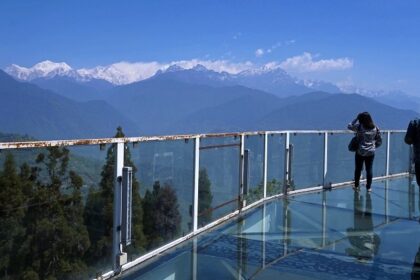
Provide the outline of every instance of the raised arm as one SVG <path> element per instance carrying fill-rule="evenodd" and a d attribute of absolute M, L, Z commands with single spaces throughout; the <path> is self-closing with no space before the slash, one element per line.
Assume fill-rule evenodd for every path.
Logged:
<path fill-rule="evenodd" d="M 353 131 L 357 131 L 359 124 L 356 122 L 358 121 L 357 118 L 355 119 L 350 123 L 349 123 L 347 127 L 348 129 Z"/>

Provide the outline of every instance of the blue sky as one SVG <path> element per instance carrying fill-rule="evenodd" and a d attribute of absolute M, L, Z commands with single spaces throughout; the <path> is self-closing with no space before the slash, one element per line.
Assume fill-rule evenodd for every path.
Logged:
<path fill-rule="evenodd" d="M 304 78 L 320 79 L 343 84 L 347 83 L 366 88 L 391 90 L 400 89 L 412 94 L 420 95 L 420 0 L 343 0 L 329 1 L 307 0 L 274 1 L 254 0 L 232 1 L 228 0 L 162 1 L 113 1 L 73 0 L 69 1 L 1 0 L 0 5 L 0 69 L 13 63 L 27 67 L 44 60 L 63 61 L 75 68 L 92 67 L 124 61 L 133 62 L 146 62 L 155 61 L 165 63 L 181 60 L 224 60 L 233 63 L 251 62 L 254 66 L 272 62 L 283 63 L 292 74 Z"/>

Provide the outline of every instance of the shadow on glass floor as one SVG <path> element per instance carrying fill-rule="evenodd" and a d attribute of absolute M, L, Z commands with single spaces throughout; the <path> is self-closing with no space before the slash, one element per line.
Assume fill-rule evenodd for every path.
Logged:
<path fill-rule="evenodd" d="M 299 195 L 270 201 L 230 221 L 138 266 L 124 275 L 123 279 L 300 279 L 420 279 L 420 226 L 419 222 L 420 210 L 419 189 L 407 177 L 375 183 L 371 194 L 363 190 L 356 192 L 350 187 L 329 191 Z"/>

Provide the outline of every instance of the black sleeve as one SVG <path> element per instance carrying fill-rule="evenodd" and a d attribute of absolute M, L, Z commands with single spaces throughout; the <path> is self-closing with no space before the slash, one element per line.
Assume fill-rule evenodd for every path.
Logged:
<path fill-rule="evenodd" d="M 382 138 L 381 133 L 378 127 L 376 127 L 377 131 L 375 137 L 375 145 L 376 147 L 380 147 L 382 144 Z"/>
<path fill-rule="evenodd" d="M 415 126 L 413 121 L 411 121 L 408 126 L 407 131 L 405 137 L 405 143 L 410 145 L 414 143 L 415 139 Z"/>

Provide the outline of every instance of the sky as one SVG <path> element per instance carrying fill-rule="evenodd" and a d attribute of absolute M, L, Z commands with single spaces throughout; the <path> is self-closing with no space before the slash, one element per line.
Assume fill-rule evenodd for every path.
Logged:
<path fill-rule="evenodd" d="M 92 68 L 99 65 L 108 65 L 119 62 L 138 63 L 166 63 L 195 60 L 224 64 L 232 67 L 272 65 L 279 65 L 292 75 L 305 79 L 319 79 L 343 85 L 378 90 L 400 90 L 420 96 L 420 0 L 283 0 L 198 0 L 138 1 L 76 0 L 66 1 L 44 0 L 1 0 L 0 5 L 0 69 L 12 64 L 28 67 L 44 60 L 67 63 L 74 68 Z"/>

